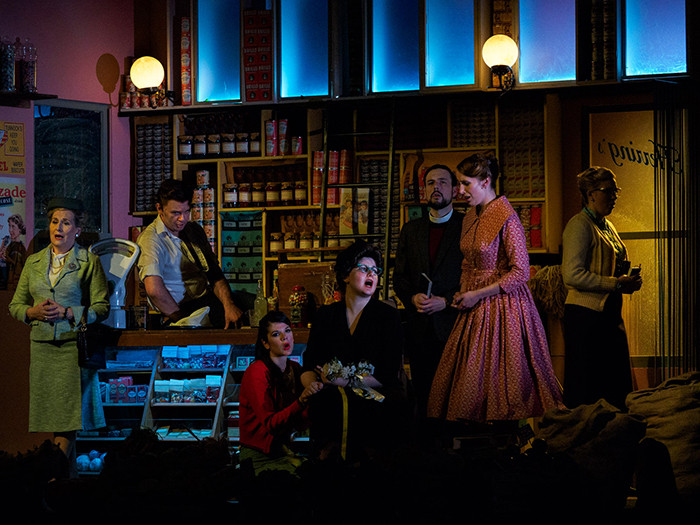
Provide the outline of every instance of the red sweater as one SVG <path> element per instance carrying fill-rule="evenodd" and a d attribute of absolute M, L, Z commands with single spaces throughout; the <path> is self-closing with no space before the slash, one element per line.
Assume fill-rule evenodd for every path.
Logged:
<path fill-rule="evenodd" d="M 262 361 L 256 360 L 246 370 L 242 378 L 239 405 L 240 444 L 268 454 L 275 448 L 289 441 L 292 430 L 306 428 L 308 424 L 308 408 L 299 401 L 301 367 L 294 361 L 287 361 L 287 371 L 293 374 L 296 390 L 282 391 L 272 383 L 270 371 Z"/>

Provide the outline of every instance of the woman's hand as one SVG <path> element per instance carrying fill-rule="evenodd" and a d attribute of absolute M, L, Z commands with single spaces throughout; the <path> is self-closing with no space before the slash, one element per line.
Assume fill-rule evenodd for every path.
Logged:
<path fill-rule="evenodd" d="M 642 280 L 641 273 L 633 276 L 624 275 L 617 277 L 620 292 L 623 293 L 630 294 L 640 289 L 642 284 Z"/>
<path fill-rule="evenodd" d="M 475 291 L 468 291 L 466 292 L 459 292 L 455 294 L 451 306 L 461 310 L 466 310 L 471 308 L 477 304 L 481 298 L 479 294 Z"/>
<path fill-rule="evenodd" d="M 72 310 L 68 307 L 64 307 L 58 303 L 50 299 L 46 299 L 46 300 L 34 306 L 27 309 L 26 314 L 30 320 L 37 320 L 45 322 L 53 322 L 65 319 L 72 319 Z"/>
<path fill-rule="evenodd" d="M 302 404 L 306 404 L 311 396 L 321 391 L 324 387 L 323 383 L 318 381 L 314 381 L 305 387 L 299 398 L 299 400 Z"/>

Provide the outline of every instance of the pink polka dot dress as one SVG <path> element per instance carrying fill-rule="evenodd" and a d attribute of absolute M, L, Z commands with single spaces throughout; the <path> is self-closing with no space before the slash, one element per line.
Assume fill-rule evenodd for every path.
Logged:
<path fill-rule="evenodd" d="M 483 299 L 472 308 L 459 314 L 445 348 L 433 382 L 428 405 L 428 416 L 452 421 L 463 420 L 475 421 L 512 420 L 541 416 L 549 408 L 563 408 L 560 391 L 552 367 L 545 332 L 527 283 L 529 276 L 529 263 L 524 230 L 516 213 L 504 196 L 491 201 L 479 216 L 473 207 L 464 217 L 460 247 L 464 255 L 461 278 L 461 291 L 476 290 L 497 282 L 499 286 L 499 293 Z"/>

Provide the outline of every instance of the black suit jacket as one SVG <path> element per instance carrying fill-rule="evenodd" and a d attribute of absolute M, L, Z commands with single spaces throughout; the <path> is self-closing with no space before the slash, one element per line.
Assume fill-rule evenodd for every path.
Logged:
<path fill-rule="evenodd" d="M 429 237 L 430 222 L 427 216 L 407 222 L 403 227 L 400 234 L 393 280 L 394 291 L 405 306 L 408 325 L 408 333 L 414 337 L 424 335 L 431 323 L 437 337 L 442 341 L 447 340 L 458 314 L 456 309 L 449 307 L 442 311 L 432 315 L 418 313 L 410 300 L 414 294 L 427 292 L 427 282 L 421 274 L 426 273 L 433 283 L 432 294 L 446 298 L 449 304 L 460 286 L 461 267 L 463 256 L 459 246 L 464 215 L 455 210 L 449 220 L 440 245 L 434 267 L 430 268 Z"/>

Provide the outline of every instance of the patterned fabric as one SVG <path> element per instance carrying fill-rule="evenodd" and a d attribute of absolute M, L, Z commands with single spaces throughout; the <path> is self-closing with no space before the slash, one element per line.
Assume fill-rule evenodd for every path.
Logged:
<path fill-rule="evenodd" d="M 461 282 L 461 291 L 477 290 L 497 282 L 500 289 L 498 294 L 483 299 L 470 310 L 460 313 L 444 350 L 432 387 L 428 407 L 428 416 L 454 421 L 459 420 L 483 421 L 492 420 L 513 420 L 542 415 L 547 409 L 563 407 L 560 391 L 552 369 L 545 332 L 527 284 L 529 273 L 529 262 L 524 231 L 517 215 L 504 196 L 490 203 L 479 216 L 473 207 L 464 218 L 460 246 L 464 254 Z"/>

